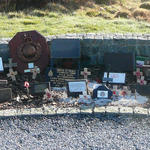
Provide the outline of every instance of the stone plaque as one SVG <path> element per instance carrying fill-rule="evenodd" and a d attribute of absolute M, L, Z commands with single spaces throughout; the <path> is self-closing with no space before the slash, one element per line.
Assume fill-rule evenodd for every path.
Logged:
<path fill-rule="evenodd" d="M 52 71 L 53 73 L 51 77 L 50 75 L 50 80 L 52 88 L 53 87 L 61 87 L 66 86 L 66 80 L 78 79 L 79 74 L 78 76 L 78 70 L 68 69 L 53 69 Z"/>
<path fill-rule="evenodd" d="M 8 84 L 8 80 L 0 80 L 0 86 L 6 86 Z"/>
<path fill-rule="evenodd" d="M 28 31 L 26 32 L 19 32 L 10 40 L 9 44 L 11 56 L 13 58 L 13 62 L 16 62 L 17 64 L 17 69 L 20 73 L 24 73 L 24 70 L 28 69 L 29 66 L 29 68 L 33 67 L 33 62 L 34 64 L 34 65 L 39 67 L 42 72 L 47 66 L 49 62 L 50 56 L 50 51 L 48 47 L 48 45 L 45 38 L 41 34 L 36 31 Z"/>
<path fill-rule="evenodd" d="M 2 57 L 0 57 L 0 72 L 3 72 L 4 70 L 3 64 Z"/>
<path fill-rule="evenodd" d="M 68 97 L 79 97 L 79 95 L 83 93 L 87 93 L 87 85 L 86 80 L 69 80 L 71 81 L 67 81 L 67 91 Z"/>
<path fill-rule="evenodd" d="M 30 92 L 32 95 L 41 94 L 45 93 L 45 89 L 49 88 L 48 89 L 50 88 L 50 83 L 48 82 L 42 82 L 44 83 L 39 83 L 31 84 L 30 91 Z"/>
<path fill-rule="evenodd" d="M 10 88 L 0 88 L 0 102 L 4 102 L 9 101 L 12 99 L 12 89 Z"/>
<path fill-rule="evenodd" d="M 107 86 L 101 85 L 100 86 L 93 90 L 93 98 L 96 99 L 94 98 L 103 99 L 111 99 L 113 95 L 113 93 Z"/>

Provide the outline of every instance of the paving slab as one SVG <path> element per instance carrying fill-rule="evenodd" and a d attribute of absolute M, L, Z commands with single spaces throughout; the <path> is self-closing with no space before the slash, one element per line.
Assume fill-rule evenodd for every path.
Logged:
<path fill-rule="evenodd" d="M 87 106 L 85 105 L 81 105 L 80 108 L 81 113 L 92 113 L 93 112 L 92 109 L 93 111 L 93 106 L 91 105 Z"/>
<path fill-rule="evenodd" d="M 34 115 L 42 115 L 43 113 L 43 112 L 42 108 L 31 108 L 31 114 Z"/>
<path fill-rule="evenodd" d="M 143 114 L 148 115 L 149 113 L 149 109 L 144 108 L 140 107 L 136 107 L 134 110 L 135 113 L 138 114 Z"/>
<path fill-rule="evenodd" d="M 107 106 L 106 108 L 106 112 L 111 113 L 118 113 L 119 111 L 118 107 L 116 106 Z"/>
<path fill-rule="evenodd" d="M 131 107 L 120 107 L 120 113 L 131 114 L 133 114 L 133 108 Z"/>
<path fill-rule="evenodd" d="M 104 113 L 106 111 L 105 108 L 106 107 L 95 107 L 94 112 L 97 113 Z"/>

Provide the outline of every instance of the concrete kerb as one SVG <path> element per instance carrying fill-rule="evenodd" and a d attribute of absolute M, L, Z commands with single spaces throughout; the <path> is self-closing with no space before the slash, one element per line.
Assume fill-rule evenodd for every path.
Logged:
<path fill-rule="evenodd" d="M 75 107 L 61 108 L 57 108 L 53 106 L 43 106 L 45 107 L 36 108 L 14 109 L 0 110 L 0 117 L 9 117 L 22 116 L 39 115 L 54 115 L 77 114 L 96 114 L 100 113 L 109 114 L 109 113 L 113 114 L 117 114 L 121 115 L 125 114 L 132 115 L 142 115 L 149 116 L 149 109 L 144 108 L 140 107 L 134 107 L 136 108 L 128 107 L 118 107 L 118 106 L 94 107 L 94 110 L 92 106 L 87 106 Z"/>

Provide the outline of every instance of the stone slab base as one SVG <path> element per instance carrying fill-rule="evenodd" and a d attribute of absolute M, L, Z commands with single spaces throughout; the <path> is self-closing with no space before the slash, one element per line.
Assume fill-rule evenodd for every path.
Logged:
<path fill-rule="evenodd" d="M 0 110 L 0 117 L 14 116 L 31 115 L 48 115 L 71 114 L 80 114 L 85 113 L 89 114 L 96 113 L 108 113 L 125 114 L 135 114 L 148 115 L 150 114 L 149 109 L 138 107 L 133 108 L 131 107 L 119 107 L 115 106 L 99 107 L 83 106 L 79 108 L 75 107 L 62 108 L 58 108 L 50 106 L 45 106 L 40 108 L 22 109 L 14 109 Z"/>

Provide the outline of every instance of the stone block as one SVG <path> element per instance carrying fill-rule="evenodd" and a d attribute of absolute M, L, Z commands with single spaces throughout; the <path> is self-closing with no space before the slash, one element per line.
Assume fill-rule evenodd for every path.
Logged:
<path fill-rule="evenodd" d="M 149 110 L 145 108 L 140 107 L 136 107 L 134 110 L 135 114 L 139 114 L 148 115 L 148 112 Z"/>
<path fill-rule="evenodd" d="M 118 107 L 119 106 L 107 106 L 106 108 L 106 112 L 111 113 L 118 113 L 119 112 Z"/>
<path fill-rule="evenodd" d="M 133 108 L 129 107 L 120 107 L 120 113 L 131 114 L 133 114 Z"/>
<path fill-rule="evenodd" d="M 92 105 L 87 105 L 89 106 L 83 105 L 81 105 L 80 108 L 81 113 L 92 113 L 92 111 L 94 108 L 94 106 Z"/>
<path fill-rule="evenodd" d="M 105 107 L 95 107 L 94 112 L 97 113 L 105 113 L 106 109 L 105 111 Z"/>

